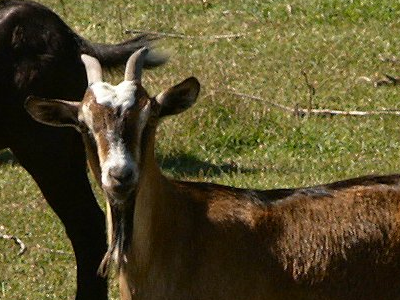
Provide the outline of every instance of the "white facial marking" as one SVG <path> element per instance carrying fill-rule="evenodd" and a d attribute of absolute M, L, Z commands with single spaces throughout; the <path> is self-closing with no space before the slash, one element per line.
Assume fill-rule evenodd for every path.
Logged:
<path fill-rule="evenodd" d="M 121 139 L 117 140 L 112 136 L 113 132 L 109 132 L 107 138 L 110 147 L 106 158 L 101 165 L 102 175 L 101 179 L 102 183 L 105 187 L 111 187 L 112 183 L 110 175 L 110 171 L 112 168 L 116 168 L 122 171 L 131 171 L 133 175 L 132 184 L 135 184 L 137 181 L 138 171 L 138 167 L 132 156 L 126 146 Z"/>
<path fill-rule="evenodd" d="M 108 132 L 106 136 L 109 146 L 109 150 L 105 159 L 101 164 L 101 179 L 103 186 L 110 188 L 113 184 L 112 178 L 110 174 L 110 169 L 118 169 L 121 173 L 131 171 L 133 175 L 132 184 L 136 184 L 138 177 L 138 167 L 127 147 L 124 143 L 119 133 L 115 132 Z M 95 82 L 90 87 L 93 92 L 95 99 L 98 104 L 112 108 L 120 108 L 122 113 L 134 105 L 135 101 L 136 84 L 132 81 L 124 81 L 115 86 L 105 82 Z M 93 125 L 93 116 L 83 110 L 85 120 L 92 120 L 91 122 Z"/>
<path fill-rule="evenodd" d="M 96 102 L 102 105 L 113 108 L 120 107 L 122 111 L 124 111 L 132 106 L 135 102 L 135 97 L 136 86 L 133 81 L 124 81 L 116 86 L 103 82 L 96 82 L 90 86 L 95 96 Z"/>
<path fill-rule="evenodd" d="M 101 183 L 106 188 L 112 188 L 115 183 L 114 178 L 109 174 L 112 169 L 119 170 L 121 173 L 130 171 L 133 175 L 129 182 L 133 185 L 137 183 L 139 176 L 138 162 L 140 161 L 140 146 L 135 147 L 134 153 L 130 148 L 131 145 L 126 145 L 122 138 L 121 133 L 109 130 L 105 136 L 109 147 L 108 152 L 104 160 L 100 162 L 101 172 Z M 134 82 L 130 81 L 124 81 L 116 86 L 103 82 L 99 82 L 93 83 L 90 87 L 95 97 L 95 101 L 100 105 L 112 108 L 119 108 L 122 113 L 127 110 L 135 104 L 135 93 L 137 88 Z M 139 142 L 143 131 L 150 115 L 151 107 L 150 102 L 140 111 L 136 125 L 139 127 L 133 132 L 137 132 L 135 140 Z M 88 127 L 93 127 L 93 115 L 89 108 L 84 105 L 82 108 L 82 114 Z"/>
<path fill-rule="evenodd" d="M 123 170 L 131 170 L 134 175 L 132 179 L 132 184 L 136 184 L 138 180 L 138 172 L 139 172 L 137 163 L 140 159 L 140 147 L 136 147 L 134 153 L 132 154 L 119 136 L 114 132 L 108 132 L 107 137 L 110 147 L 107 157 L 101 167 L 102 171 L 102 184 L 105 186 L 111 186 L 111 182 L 109 174 L 111 168 L 117 168 Z M 139 129 L 138 131 L 137 141 L 140 141 L 143 130 L 147 122 L 150 112 L 151 105 L 147 104 L 142 110 L 139 115 L 139 120 L 138 125 Z"/>

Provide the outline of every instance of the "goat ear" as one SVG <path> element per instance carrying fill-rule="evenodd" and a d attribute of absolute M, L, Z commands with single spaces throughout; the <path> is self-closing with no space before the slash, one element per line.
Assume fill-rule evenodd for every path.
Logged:
<path fill-rule="evenodd" d="M 72 126 L 74 127 L 78 125 L 78 112 L 79 102 L 66 101 L 62 100 L 55 100 L 45 99 L 33 96 L 29 96 L 25 102 L 25 108 L 34 120 L 47 125 L 60 127 L 67 126 Z"/>
<path fill-rule="evenodd" d="M 178 114 L 184 111 L 190 107 L 195 103 L 199 93 L 200 89 L 200 84 L 198 80 L 194 77 L 190 77 L 180 83 L 176 85 L 164 92 L 157 95 L 155 99 L 161 106 L 160 117 L 171 115 Z"/>

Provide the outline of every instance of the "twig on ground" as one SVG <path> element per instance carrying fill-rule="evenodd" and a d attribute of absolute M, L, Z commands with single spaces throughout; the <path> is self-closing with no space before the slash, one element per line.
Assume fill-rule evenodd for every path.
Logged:
<path fill-rule="evenodd" d="M 308 88 L 309 94 L 308 111 L 308 112 L 311 116 L 311 112 L 313 104 L 313 98 L 316 92 L 316 90 L 313 84 L 311 84 L 308 78 L 308 75 L 304 70 L 300 73 L 304 76 L 306 84 Z"/>
<path fill-rule="evenodd" d="M 357 80 L 357 81 L 362 82 L 362 81 L 370 83 L 372 83 L 374 87 L 389 86 L 395 86 L 400 85 L 400 77 L 396 77 L 386 74 L 383 75 L 386 77 L 379 79 L 375 79 L 375 80 L 365 76 L 358 77 Z"/>
<path fill-rule="evenodd" d="M 379 54 L 378 57 L 380 61 L 385 62 L 391 63 L 393 64 L 397 64 L 399 61 L 397 57 L 393 56 L 384 56 L 383 54 Z"/>
<path fill-rule="evenodd" d="M 386 78 L 379 80 L 377 80 L 374 84 L 375 87 L 378 87 L 384 85 L 399 85 L 400 83 L 400 79 L 399 77 L 395 77 L 387 74 L 384 74 L 384 75 Z"/>
<path fill-rule="evenodd" d="M 2 296 L 5 297 L 6 293 L 5 282 L 2 281 L 1 284 L 1 288 Z"/>
<path fill-rule="evenodd" d="M 15 242 L 20 248 L 19 252 L 18 250 L 18 255 L 22 255 L 26 250 L 27 248 L 20 238 L 16 237 L 18 236 L 4 234 L 0 233 L 0 238 L 2 239 L 11 240 Z M 3 226 L 2 228 L 4 228 Z"/>
<path fill-rule="evenodd" d="M 372 111 L 347 111 L 328 109 L 306 109 L 296 106 L 295 108 L 291 108 L 265 99 L 261 97 L 256 96 L 237 92 L 228 90 L 215 90 L 214 93 L 224 93 L 232 95 L 243 98 L 246 98 L 266 103 L 271 106 L 285 111 L 295 115 L 303 116 L 308 114 L 324 116 L 360 116 L 383 115 L 391 115 L 400 116 L 400 110 L 389 109 L 385 109 Z"/>
<path fill-rule="evenodd" d="M 126 30 L 125 33 L 128 34 L 140 34 L 155 35 L 165 37 L 184 39 L 198 39 L 213 40 L 222 39 L 237 38 L 245 36 L 249 34 L 249 33 L 225 34 L 218 35 L 204 36 L 198 35 L 200 36 L 188 35 L 177 33 L 160 32 L 156 31 L 147 31 L 132 29 L 134 30 Z"/>

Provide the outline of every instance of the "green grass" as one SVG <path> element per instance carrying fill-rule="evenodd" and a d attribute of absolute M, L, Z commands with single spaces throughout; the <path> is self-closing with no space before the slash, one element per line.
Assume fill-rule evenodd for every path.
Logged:
<path fill-rule="evenodd" d="M 400 170 L 400 118 L 372 116 L 363 118 L 337 117 L 315 117 L 298 118 L 271 107 L 267 103 L 233 96 L 227 90 L 259 96 L 265 99 L 291 107 L 297 105 L 308 107 L 308 90 L 301 72 L 305 70 L 317 90 L 313 102 L 314 107 L 348 110 L 400 109 L 400 90 L 393 86 L 376 88 L 371 84 L 358 80 L 362 76 L 378 78 L 384 74 L 400 75 L 400 62 L 384 62 L 381 58 L 397 57 L 400 46 L 400 3 L 389 0 L 376 1 L 312 0 L 272 1 L 209 0 L 204 7 L 201 0 L 184 0 L 172 1 L 150 0 L 67 1 L 45 0 L 39 1 L 53 8 L 71 26 L 83 36 L 97 42 L 114 42 L 130 37 L 123 32 L 127 29 L 136 29 L 184 34 L 189 38 L 179 39 L 167 38 L 160 43 L 161 47 L 170 49 L 172 56 L 167 66 L 145 73 L 144 84 L 153 95 L 193 74 L 202 82 L 202 91 L 197 104 L 185 114 L 168 119 L 161 125 L 158 136 L 158 156 L 165 172 L 176 178 L 208 181 L 230 185 L 263 189 L 317 184 L 371 173 L 380 174 L 394 173 Z M 26 243 L 28 250 L 23 256 L 17 256 L 18 247 L 10 241 L 0 239 L 0 299 L 72 299 L 74 294 L 74 267 L 72 250 L 59 221 L 50 210 L 33 182 L 24 170 L 2 153 L 0 169 L 0 227 L 0 231 L 18 236 Z M 214 35 L 245 33 L 241 38 L 213 39 Z M 112 299 L 118 299 L 115 287 L 112 292 Z M 121 79 L 115 76 L 109 80 L 115 82 Z"/>

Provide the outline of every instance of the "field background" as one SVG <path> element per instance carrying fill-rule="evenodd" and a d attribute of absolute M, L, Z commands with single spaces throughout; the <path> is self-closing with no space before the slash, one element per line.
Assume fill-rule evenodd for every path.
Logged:
<path fill-rule="evenodd" d="M 400 171 L 400 118 L 395 116 L 344 117 L 296 116 L 270 106 L 268 101 L 291 107 L 308 107 L 310 92 L 302 72 L 307 74 L 309 82 L 315 89 L 312 101 L 313 107 L 346 110 L 363 110 L 400 109 L 399 87 L 392 85 L 376 87 L 364 77 L 374 81 L 383 78 L 383 74 L 400 75 L 400 2 L 389 0 L 376 1 L 370 0 L 293 0 L 289 1 L 247 0 L 134 0 L 84 0 L 44 0 L 38 1 L 52 8 L 76 31 L 90 40 L 100 42 L 116 42 L 130 37 L 126 30 L 154 31 L 178 35 L 165 38 L 159 45 L 172 53 L 169 63 L 164 67 L 144 73 L 144 85 L 154 94 L 192 75 L 196 76 L 202 84 L 202 91 L 197 104 L 186 113 L 167 120 L 160 126 L 157 152 L 164 171 L 175 178 L 208 181 L 236 186 L 264 189 L 318 184 L 371 173 L 380 174 L 394 173 Z M 29 248 L 25 254 L 18 256 L 18 246 L 11 241 L 0 239 L 0 299 L 73 299 L 75 274 L 72 251 L 61 224 L 46 204 L 35 184 L 9 153 L 2 151 L 0 157 L 0 233 L 17 235 Z M 260 97 L 266 101 L 258 101 L 231 94 L 242 93 Z M 117 299 L 117 294 L 113 286 L 110 299 Z M 109 81 L 118 82 L 121 76 L 114 76 Z"/>

